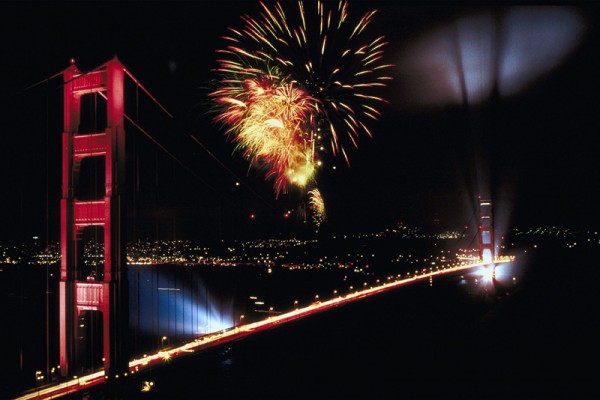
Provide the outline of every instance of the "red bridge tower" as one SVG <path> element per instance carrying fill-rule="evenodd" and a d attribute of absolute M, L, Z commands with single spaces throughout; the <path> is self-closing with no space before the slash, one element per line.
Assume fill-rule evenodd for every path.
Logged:
<path fill-rule="evenodd" d="M 124 210 L 121 198 L 124 186 L 125 146 L 124 117 L 124 67 L 116 57 L 89 73 L 80 73 L 72 60 L 71 66 L 64 71 L 64 129 L 62 143 L 61 251 L 60 285 L 59 290 L 60 360 L 61 376 L 68 377 L 79 375 L 84 370 L 83 359 L 90 360 L 89 336 L 101 336 L 102 350 L 95 353 L 94 365 L 103 363 L 106 379 L 112 379 L 127 371 L 129 358 L 126 344 L 128 339 L 128 288 L 125 253 L 126 249 L 123 221 Z M 90 134 L 80 134 L 81 96 L 95 92 L 106 99 L 106 131 Z M 82 185 L 80 171 L 82 161 L 90 157 L 102 157 L 105 171 L 104 193 L 96 199 L 82 200 L 77 198 L 78 188 Z M 83 254 L 82 232 L 90 227 L 103 228 L 104 248 L 104 262 L 102 270 L 94 276 L 86 276 Z M 92 317 L 96 328 L 95 333 L 90 335 L 88 325 Z"/>
<path fill-rule="evenodd" d="M 479 239 L 479 257 L 482 262 L 490 264 L 494 263 L 495 259 L 495 251 L 493 227 L 492 208 L 492 204 L 491 200 L 484 200 L 480 198 L 480 204 L 479 202 L 480 212 Z"/>

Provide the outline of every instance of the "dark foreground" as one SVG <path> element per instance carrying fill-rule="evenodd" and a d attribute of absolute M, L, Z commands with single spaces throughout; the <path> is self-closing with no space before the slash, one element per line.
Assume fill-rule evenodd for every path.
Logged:
<path fill-rule="evenodd" d="M 424 282 L 366 299 L 264 332 L 246 338 L 224 347 L 207 351 L 186 359 L 176 360 L 124 383 L 119 387 L 102 387 L 71 399 L 428 399 L 597 399 L 600 393 L 596 384 L 598 352 L 596 284 L 598 276 L 591 251 L 546 248 L 526 260 L 520 268 L 524 269 L 518 285 L 486 293 L 481 288 L 460 284 L 460 276 L 434 280 L 433 287 Z M 150 392 L 141 392 L 144 381 L 153 382 Z"/>

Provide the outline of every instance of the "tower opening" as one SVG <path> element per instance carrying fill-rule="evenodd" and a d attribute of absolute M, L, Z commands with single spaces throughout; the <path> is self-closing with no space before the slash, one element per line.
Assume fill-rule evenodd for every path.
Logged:
<path fill-rule="evenodd" d="M 82 310 L 77 317 L 76 352 L 77 363 L 80 374 L 87 373 L 97 370 L 103 366 L 103 358 L 104 352 L 103 345 L 103 316 L 101 311 L 95 310 Z"/>
<path fill-rule="evenodd" d="M 106 175 L 105 160 L 105 156 L 94 156 L 81 159 L 79 167 L 79 171 L 76 171 L 76 182 L 74 182 L 74 196 L 76 200 L 88 201 L 89 200 L 98 200 L 103 199 L 106 193 L 105 184 Z"/>
<path fill-rule="evenodd" d="M 107 102 L 101 95 L 96 92 L 87 93 L 80 96 L 80 103 L 81 109 L 78 133 L 81 134 L 90 134 L 104 132 L 107 127 Z"/>

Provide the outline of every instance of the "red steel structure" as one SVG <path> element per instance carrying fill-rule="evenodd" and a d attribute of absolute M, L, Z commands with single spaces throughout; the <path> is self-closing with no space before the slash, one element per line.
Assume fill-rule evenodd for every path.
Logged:
<path fill-rule="evenodd" d="M 106 379 L 113 379 L 128 370 L 129 355 L 126 344 L 128 339 L 128 305 L 125 232 L 122 220 L 124 205 L 121 198 L 123 193 L 125 176 L 124 85 L 124 67 L 116 57 L 90 72 L 81 73 L 72 59 L 70 67 L 63 71 L 64 83 L 64 129 L 62 141 L 61 253 L 60 285 L 59 289 L 60 365 L 62 377 L 71 377 L 83 371 L 82 357 L 86 357 L 86 347 L 81 345 L 83 321 L 86 313 L 95 313 L 101 326 L 102 360 Z M 77 198 L 77 188 L 82 184 L 80 172 L 82 161 L 89 157 L 103 157 L 105 171 L 104 194 L 95 200 L 81 200 Z M 84 278 L 82 272 L 84 268 L 82 238 L 84 230 L 90 227 L 103 228 L 104 248 L 104 262 L 102 272 L 93 278 Z M 78 134 L 81 118 L 81 96 L 95 93 L 106 97 L 106 129 L 102 132 L 87 134 Z"/>
<path fill-rule="evenodd" d="M 479 208 L 480 212 L 479 239 L 479 256 L 482 262 L 489 263 L 493 263 L 495 259 L 495 253 L 492 210 L 492 204 L 491 200 L 485 200 L 480 198 Z"/>

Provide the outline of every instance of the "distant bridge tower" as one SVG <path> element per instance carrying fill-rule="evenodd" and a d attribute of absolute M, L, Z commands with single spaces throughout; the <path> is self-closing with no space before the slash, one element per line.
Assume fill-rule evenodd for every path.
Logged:
<path fill-rule="evenodd" d="M 63 71 L 64 83 L 64 129 L 62 143 L 61 251 L 59 295 L 60 359 L 61 376 L 68 377 L 79 375 L 85 369 L 83 365 L 96 367 L 103 363 L 106 379 L 112 379 L 127 371 L 129 354 L 126 345 L 128 338 L 128 288 L 126 268 L 126 243 L 122 220 L 124 210 L 121 198 L 124 184 L 125 144 L 124 119 L 124 67 L 116 57 L 89 73 L 80 73 L 72 59 L 70 67 Z M 82 96 L 95 93 L 106 98 L 106 127 L 104 131 L 88 134 L 80 134 Z M 103 228 L 104 248 L 104 265 L 100 272 L 91 275 L 84 264 L 83 249 L 83 232 L 90 227 Z M 96 185 L 96 182 L 82 182 L 85 177 L 80 172 L 83 161 L 95 157 L 104 168 L 103 194 L 91 200 L 77 198 L 82 185 Z M 103 350 L 96 352 L 89 344 L 99 335 L 102 339 L 96 341 Z M 90 325 L 96 329 L 90 332 Z"/>
<path fill-rule="evenodd" d="M 491 264 L 495 261 L 495 255 L 494 236 L 493 225 L 492 204 L 491 200 L 485 200 L 480 198 L 479 201 L 480 218 L 479 231 L 479 256 L 482 263 Z"/>

